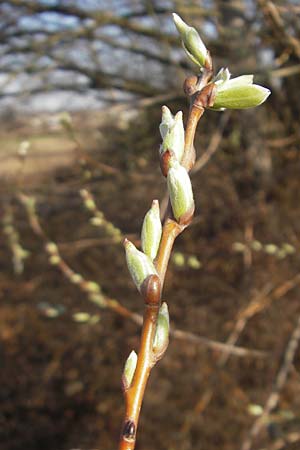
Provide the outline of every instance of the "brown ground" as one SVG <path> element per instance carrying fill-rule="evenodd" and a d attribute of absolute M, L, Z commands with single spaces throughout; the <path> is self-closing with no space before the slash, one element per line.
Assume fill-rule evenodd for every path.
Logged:
<path fill-rule="evenodd" d="M 81 187 L 87 187 L 95 194 L 99 208 L 126 235 L 138 235 L 142 219 L 153 198 L 162 198 L 165 184 L 159 172 L 157 158 L 159 112 L 157 108 L 137 118 L 130 128 L 115 130 L 109 127 L 87 129 L 82 117 L 74 126 L 83 148 L 88 151 L 89 160 L 82 168 L 75 143 L 60 129 L 34 128 L 5 129 L 0 133 L 3 143 L 1 175 L 2 179 L 1 197 L 2 213 L 11 205 L 22 246 L 30 252 L 22 274 L 14 275 L 10 248 L 4 235 L 0 249 L 0 336 L 1 340 L 0 429 L 1 450 L 21 450 L 116 449 L 123 408 L 120 380 L 123 364 L 132 348 L 138 349 L 139 331 L 137 326 L 108 310 L 101 310 L 90 302 L 53 267 L 49 265 L 41 242 L 30 229 L 24 210 L 16 198 L 19 189 L 35 195 L 42 224 L 49 237 L 58 244 L 63 256 L 70 266 L 90 280 L 96 280 L 108 296 L 115 298 L 132 311 L 142 312 L 142 304 L 129 278 L 121 245 L 114 245 L 104 231 L 89 224 L 89 215 L 83 208 L 78 192 Z M 166 355 L 152 373 L 145 399 L 138 436 L 137 450 L 239 450 L 256 418 L 250 413 L 251 405 L 264 405 L 283 360 L 284 353 L 300 312 L 298 287 L 294 278 L 299 272 L 300 263 L 299 252 L 300 219 L 299 196 L 299 157 L 293 144 L 282 150 L 267 124 L 253 137 L 246 135 L 247 129 L 256 129 L 256 119 L 251 114 L 242 118 L 237 112 L 230 117 L 221 147 L 208 164 L 193 177 L 197 211 L 194 223 L 176 242 L 176 250 L 187 256 L 196 255 L 203 267 L 196 269 L 170 263 L 164 295 L 170 310 L 172 326 L 220 341 L 225 342 L 236 324 L 241 311 L 255 298 L 257 307 L 265 305 L 259 313 L 253 312 L 238 340 L 239 345 L 268 352 L 266 358 L 231 356 L 224 368 L 219 367 L 222 353 L 208 350 L 205 346 L 172 339 Z M 279 404 L 267 420 L 252 449 L 272 449 L 272 443 L 300 429 L 300 353 L 298 349 L 291 373 L 281 393 Z M 203 153 L 221 117 L 209 112 L 200 128 L 200 148 Z M 15 152 L 18 142 L 26 139 L 32 141 L 32 152 L 25 164 L 22 179 L 20 159 L 6 156 Z M 280 248 L 288 242 L 296 251 L 282 258 L 266 252 L 270 243 Z M 88 312 L 91 319 L 81 324 L 75 321 L 74 313 Z M 60 312 L 56 318 L 48 318 L 45 304 Z M 261 251 L 249 251 L 254 239 L 264 246 Z M 235 252 L 236 242 L 249 244 L 243 253 Z M 300 449 L 299 442 L 283 448 Z"/>

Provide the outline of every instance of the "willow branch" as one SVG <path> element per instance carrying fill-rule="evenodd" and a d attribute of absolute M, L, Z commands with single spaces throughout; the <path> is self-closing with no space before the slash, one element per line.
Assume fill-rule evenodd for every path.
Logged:
<path fill-rule="evenodd" d="M 133 450 L 135 447 L 137 430 L 140 411 L 146 386 L 151 370 L 156 363 L 155 356 L 152 349 L 154 336 L 160 303 L 160 296 L 155 295 L 155 304 L 150 304 L 147 297 L 145 301 L 145 311 L 140 346 L 135 373 L 132 383 L 129 390 L 124 389 L 125 401 L 125 413 L 122 426 L 119 446 L 119 450 Z M 196 77 L 188 78 L 185 82 L 184 91 L 190 98 L 191 105 L 187 122 L 185 134 L 185 138 L 184 153 L 181 161 L 181 165 L 190 171 L 195 162 L 195 158 L 194 139 L 197 126 L 199 121 L 202 116 L 209 101 L 213 86 L 206 86 L 211 76 L 211 70 L 206 70 L 200 80 Z M 160 290 L 164 289 L 163 288 L 166 272 L 172 249 L 176 238 L 192 221 L 193 211 L 184 223 L 178 223 L 172 216 L 170 208 L 168 208 L 164 222 L 161 240 L 155 265 L 160 281 Z"/>

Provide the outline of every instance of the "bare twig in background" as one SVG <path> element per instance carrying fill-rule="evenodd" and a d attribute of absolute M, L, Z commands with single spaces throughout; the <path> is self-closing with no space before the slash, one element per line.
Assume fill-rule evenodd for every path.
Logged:
<path fill-rule="evenodd" d="M 96 204 L 93 194 L 87 189 L 81 189 L 80 192 L 81 197 L 82 197 L 85 208 L 92 214 L 90 221 L 91 224 L 97 227 L 102 227 L 108 235 L 112 238 L 113 242 L 117 244 L 122 242 L 124 238 L 120 229 L 115 226 L 111 221 L 107 220 L 102 211 L 100 211 Z"/>
<path fill-rule="evenodd" d="M 203 345 L 209 349 L 221 352 L 227 355 L 231 354 L 236 356 L 245 357 L 250 356 L 265 359 L 269 354 L 263 351 L 249 349 L 242 347 L 233 345 L 225 343 L 218 342 L 198 335 L 175 328 L 171 330 L 170 334 L 177 339 L 197 344 Z"/>
<path fill-rule="evenodd" d="M 300 282 L 300 274 L 297 274 L 295 277 L 282 283 L 275 288 L 271 283 L 267 283 L 255 297 L 251 300 L 247 306 L 238 313 L 236 322 L 234 328 L 226 341 L 226 344 L 234 347 L 240 337 L 248 322 L 252 317 L 271 305 L 273 301 L 281 299 L 291 290 L 295 288 Z M 221 369 L 226 365 L 230 357 L 229 353 L 223 353 L 218 360 L 216 369 L 211 380 L 211 387 L 207 389 L 201 397 L 196 403 L 194 407 L 194 412 L 198 414 L 203 413 L 208 406 L 212 399 L 214 394 L 214 390 L 218 381 L 219 371 Z M 193 421 L 191 417 L 186 417 L 182 427 L 183 432 L 188 431 L 192 425 Z"/>
<path fill-rule="evenodd" d="M 191 173 L 194 174 L 201 170 L 209 161 L 216 152 L 217 151 L 222 140 L 224 130 L 230 118 L 230 112 L 226 111 L 228 112 L 224 112 L 222 116 L 218 126 L 213 134 L 211 138 L 208 146 L 204 153 L 197 159 Z"/>
<path fill-rule="evenodd" d="M 238 313 L 237 320 L 235 324 L 234 328 L 225 342 L 229 345 L 236 345 L 237 342 L 241 334 L 245 328 L 249 319 L 252 317 L 250 313 L 246 313 L 246 311 L 251 311 L 251 305 L 255 305 L 259 304 L 265 297 L 269 295 L 273 287 L 271 283 L 267 283 L 262 289 L 250 302 L 246 309 Z M 228 361 L 228 355 L 221 356 L 219 362 L 220 367 L 224 367 L 224 366 Z"/>
<path fill-rule="evenodd" d="M 261 8 L 263 13 L 270 22 L 272 27 L 272 29 L 275 35 L 280 36 L 280 40 L 289 48 L 290 48 L 295 55 L 300 59 L 300 43 L 298 39 L 294 36 L 290 34 L 286 26 L 284 21 L 280 15 L 280 12 L 276 5 L 270 0 L 259 0 L 258 4 Z"/>
<path fill-rule="evenodd" d="M 247 437 L 241 446 L 241 450 L 251 450 L 253 442 L 263 427 L 267 422 L 268 417 L 270 414 L 278 404 L 281 391 L 286 383 L 288 376 L 290 372 L 299 343 L 300 337 L 300 315 L 284 352 L 283 361 L 275 379 L 273 388 L 265 403 L 263 411 L 254 423 Z"/>
<path fill-rule="evenodd" d="M 7 204 L 2 208 L 4 209 L 2 217 L 2 229 L 3 233 L 6 238 L 8 246 L 11 252 L 14 274 L 18 275 L 22 274 L 24 269 L 24 263 L 26 259 L 29 255 L 29 252 L 25 249 L 23 247 L 21 243 L 19 234 L 16 228 L 15 219 L 13 209 L 11 204 Z"/>
<path fill-rule="evenodd" d="M 288 445 L 292 445 L 300 441 L 300 433 L 298 432 L 294 432 L 287 434 L 282 438 L 278 439 L 274 444 L 269 447 L 269 450 L 282 450 L 286 449 Z M 262 450 L 264 449 L 259 449 Z"/>

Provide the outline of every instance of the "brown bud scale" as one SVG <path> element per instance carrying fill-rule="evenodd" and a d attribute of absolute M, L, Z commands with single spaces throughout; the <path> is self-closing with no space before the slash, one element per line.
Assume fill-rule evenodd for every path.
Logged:
<path fill-rule="evenodd" d="M 142 294 L 146 304 L 149 305 L 159 305 L 161 297 L 161 284 L 160 279 L 158 275 L 153 274 L 148 276 L 143 283 L 141 287 L 141 294 Z"/>
<path fill-rule="evenodd" d="M 199 79 L 197 76 L 190 76 L 185 79 L 183 86 L 184 93 L 188 96 L 192 96 L 193 95 L 198 91 L 198 87 Z"/>
<path fill-rule="evenodd" d="M 195 206 L 192 207 L 192 208 L 187 211 L 181 216 L 180 217 L 178 221 L 179 224 L 184 226 L 188 226 L 191 222 L 193 218 L 194 214 Z"/>
<path fill-rule="evenodd" d="M 193 105 L 194 106 L 200 108 L 205 108 L 213 106 L 216 94 L 216 87 L 214 83 L 211 83 L 207 85 L 196 95 Z"/>
<path fill-rule="evenodd" d="M 175 157 L 175 156 L 174 152 L 170 149 L 165 150 L 160 156 L 160 166 L 163 176 L 167 177 L 168 172 L 170 163 L 170 160 Z"/>

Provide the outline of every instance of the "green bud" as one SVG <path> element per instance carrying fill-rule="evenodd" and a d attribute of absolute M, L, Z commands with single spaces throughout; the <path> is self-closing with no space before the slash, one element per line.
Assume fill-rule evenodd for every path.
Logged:
<path fill-rule="evenodd" d="M 174 123 L 174 117 L 168 107 L 164 105 L 163 107 L 162 105 L 162 120 L 159 126 L 159 130 L 162 138 L 163 140 L 165 136 Z"/>
<path fill-rule="evenodd" d="M 187 265 L 191 268 L 195 270 L 197 270 L 201 268 L 202 266 L 201 262 L 199 260 L 196 256 L 189 256 L 187 260 Z"/>
<path fill-rule="evenodd" d="M 264 246 L 264 250 L 267 254 L 271 255 L 275 255 L 278 251 L 279 250 L 277 245 L 273 244 L 267 244 Z"/>
<path fill-rule="evenodd" d="M 184 143 L 185 137 L 184 132 L 184 128 L 182 116 L 182 111 L 178 111 L 174 118 L 167 107 L 163 107 L 162 121 L 160 125 L 160 132 L 163 139 L 163 142 L 160 148 L 160 154 L 164 153 L 168 149 L 173 151 L 178 161 L 181 161 L 183 155 L 184 149 Z M 168 112 L 165 112 L 167 108 Z"/>
<path fill-rule="evenodd" d="M 75 322 L 82 323 L 88 322 L 90 320 L 91 316 L 89 313 L 85 312 L 78 312 L 73 314 L 73 318 Z"/>
<path fill-rule="evenodd" d="M 257 417 L 262 415 L 263 413 L 263 409 L 261 405 L 255 404 L 249 404 L 248 407 L 248 412 L 252 415 Z"/>
<path fill-rule="evenodd" d="M 244 252 L 246 248 L 245 244 L 244 244 L 240 242 L 237 242 L 233 243 L 232 247 L 235 252 L 243 253 Z"/>
<path fill-rule="evenodd" d="M 60 256 L 58 255 L 54 255 L 54 254 L 50 256 L 49 259 L 49 263 L 52 265 L 56 265 L 60 264 L 61 260 Z"/>
<path fill-rule="evenodd" d="M 28 258 L 30 254 L 30 252 L 24 249 L 20 244 L 16 243 L 14 246 L 14 250 L 15 256 L 16 258 L 22 260 Z"/>
<path fill-rule="evenodd" d="M 172 259 L 173 263 L 178 267 L 184 267 L 185 263 L 185 257 L 183 253 L 179 252 L 173 252 Z"/>
<path fill-rule="evenodd" d="M 59 117 L 59 120 L 62 126 L 66 127 L 68 130 L 71 129 L 72 129 L 72 119 L 69 113 L 67 112 L 62 112 Z"/>
<path fill-rule="evenodd" d="M 253 84 L 253 80 L 254 76 L 251 74 L 246 74 L 248 75 L 243 75 L 236 77 L 232 79 L 225 79 L 226 80 L 222 83 L 220 83 L 220 90 L 234 87 L 244 86 Z M 230 78 L 230 74 L 229 73 L 229 78 Z"/>
<path fill-rule="evenodd" d="M 232 79 L 228 79 L 228 74 L 224 75 L 224 79 L 222 79 L 222 73 L 217 80 L 215 78 L 216 92 L 212 109 L 218 110 L 227 109 L 244 109 L 258 106 L 264 102 L 270 94 L 270 90 L 259 85 L 253 84 L 253 75 L 243 75 Z"/>
<path fill-rule="evenodd" d="M 158 314 L 157 323 L 155 334 L 153 342 L 153 352 L 155 356 L 156 360 L 158 360 L 162 357 L 168 346 L 169 340 L 169 328 L 170 330 L 168 307 L 164 301 L 161 306 Z"/>
<path fill-rule="evenodd" d="M 151 275 L 157 275 L 157 273 L 153 263 L 149 257 L 145 254 L 137 249 L 128 239 L 125 239 L 124 243 L 126 254 L 126 259 L 128 268 L 134 282 L 138 290 L 141 292 L 142 285 L 147 278 Z"/>
<path fill-rule="evenodd" d="M 151 208 L 145 216 L 142 227 L 141 238 L 141 243 L 143 252 L 153 261 L 157 254 L 161 238 L 162 232 L 162 226 L 160 216 L 159 204 L 158 200 L 153 200 Z"/>
<path fill-rule="evenodd" d="M 81 189 L 80 192 L 80 194 L 84 202 L 84 205 L 88 211 L 93 211 L 96 209 L 96 205 L 92 196 L 89 191 L 88 191 L 85 189 Z"/>
<path fill-rule="evenodd" d="M 205 67 L 206 63 L 209 61 L 209 57 L 208 52 L 203 42 L 195 28 L 188 26 L 177 14 L 173 13 L 173 19 L 176 27 L 181 37 L 184 49 L 186 52 L 188 57 L 196 64 L 201 67 Z"/>
<path fill-rule="evenodd" d="M 18 155 L 21 157 L 26 157 L 29 149 L 30 147 L 30 142 L 25 140 L 20 143 L 18 150 Z"/>
<path fill-rule="evenodd" d="M 253 241 L 252 241 L 250 245 L 251 245 L 252 250 L 257 251 L 257 252 L 262 250 L 263 247 L 260 241 L 256 240 L 255 240 Z"/>
<path fill-rule="evenodd" d="M 134 375 L 137 363 L 137 359 L 138 359 L 137 355 L 135 351 L 132 351 L 127 359 L 125 364 L 123 373 L 122 378 L 123 387 L 125 391 L 129 389 L 131 385 Z"/>
<path fill-rule="evenodd" d="M 92 225 L 97 227 L 102 226 L 104 221 L 103 220 L 101 217 L 93 216 L 95 217 L 92 217 L 89 221 Z"/>
<path fill-rule="evenodd" d="M 219 84 L 224 82 L 229 81 L 230 77 L 231 76 L 228 68 L 221 68 L 215 77 L 214 77 L 213 81 L 215 84 Z"/>
<path fill-rule="evenodd" d="M 48 242 L 45 247 L 47 253 L 51 255 L 52 254 L 58 254 L 58 250 L 57 245 L 53 242 Z"/>
<path fill-rule="evenodd" d="M 85 207 L 90 211 L 94 211 L 96 208 L 96 206 L 94 200 L 91 198 L 87 198 L 89 199 L 85 199 L 84 202 Z"/>
<path fill-rule="evenodd" d="M 296 251 L 295 247 L 288 243 L 284 243 L 282 246 L 283 250 L 288 254 L 294 254 Z"/>
<path fill-rule="evenodd" d="M 283 249 L 279 249 L 276 253 L 276 257 L 279 259 L 284 259 L 287 255 L 287 254 Z"/>
<path fill-rule="evenodd" d="M 71 275 L 70 280 L 73 284 L 79 284 L 83 281 L 83 277 L 79 274 L 77 273 L 75 273 Z"/>
<path fill-rule="evenodd" d="M 90 293 L 92 294 L 96 294 L 100 292 L 101 292 L 100 286 L 95 282 L 93 281 L 86 281 L 84 284 L 84 289 Z"/>
<path fill-rule="evenodd" d="M 174 216 L 179 223 L 185 223 L 190 218 L 193 213 L 194 209 L 194 201 L 193 196 L 192 187 L 189 175 L 186 169 L 182 166 L 176 160 L 171 162 L 167 177 L 168 191 L 169 191 L 170 199 Z"/>
<path fill-rule="evenodd" d="M 89 293 L 89 300 L 94 303 L 98 306 L 102 308 L 106 308 L 107 306 L 107 302 L 105 298 L 103 296 L 101 292 L 99 293 Z"/>

